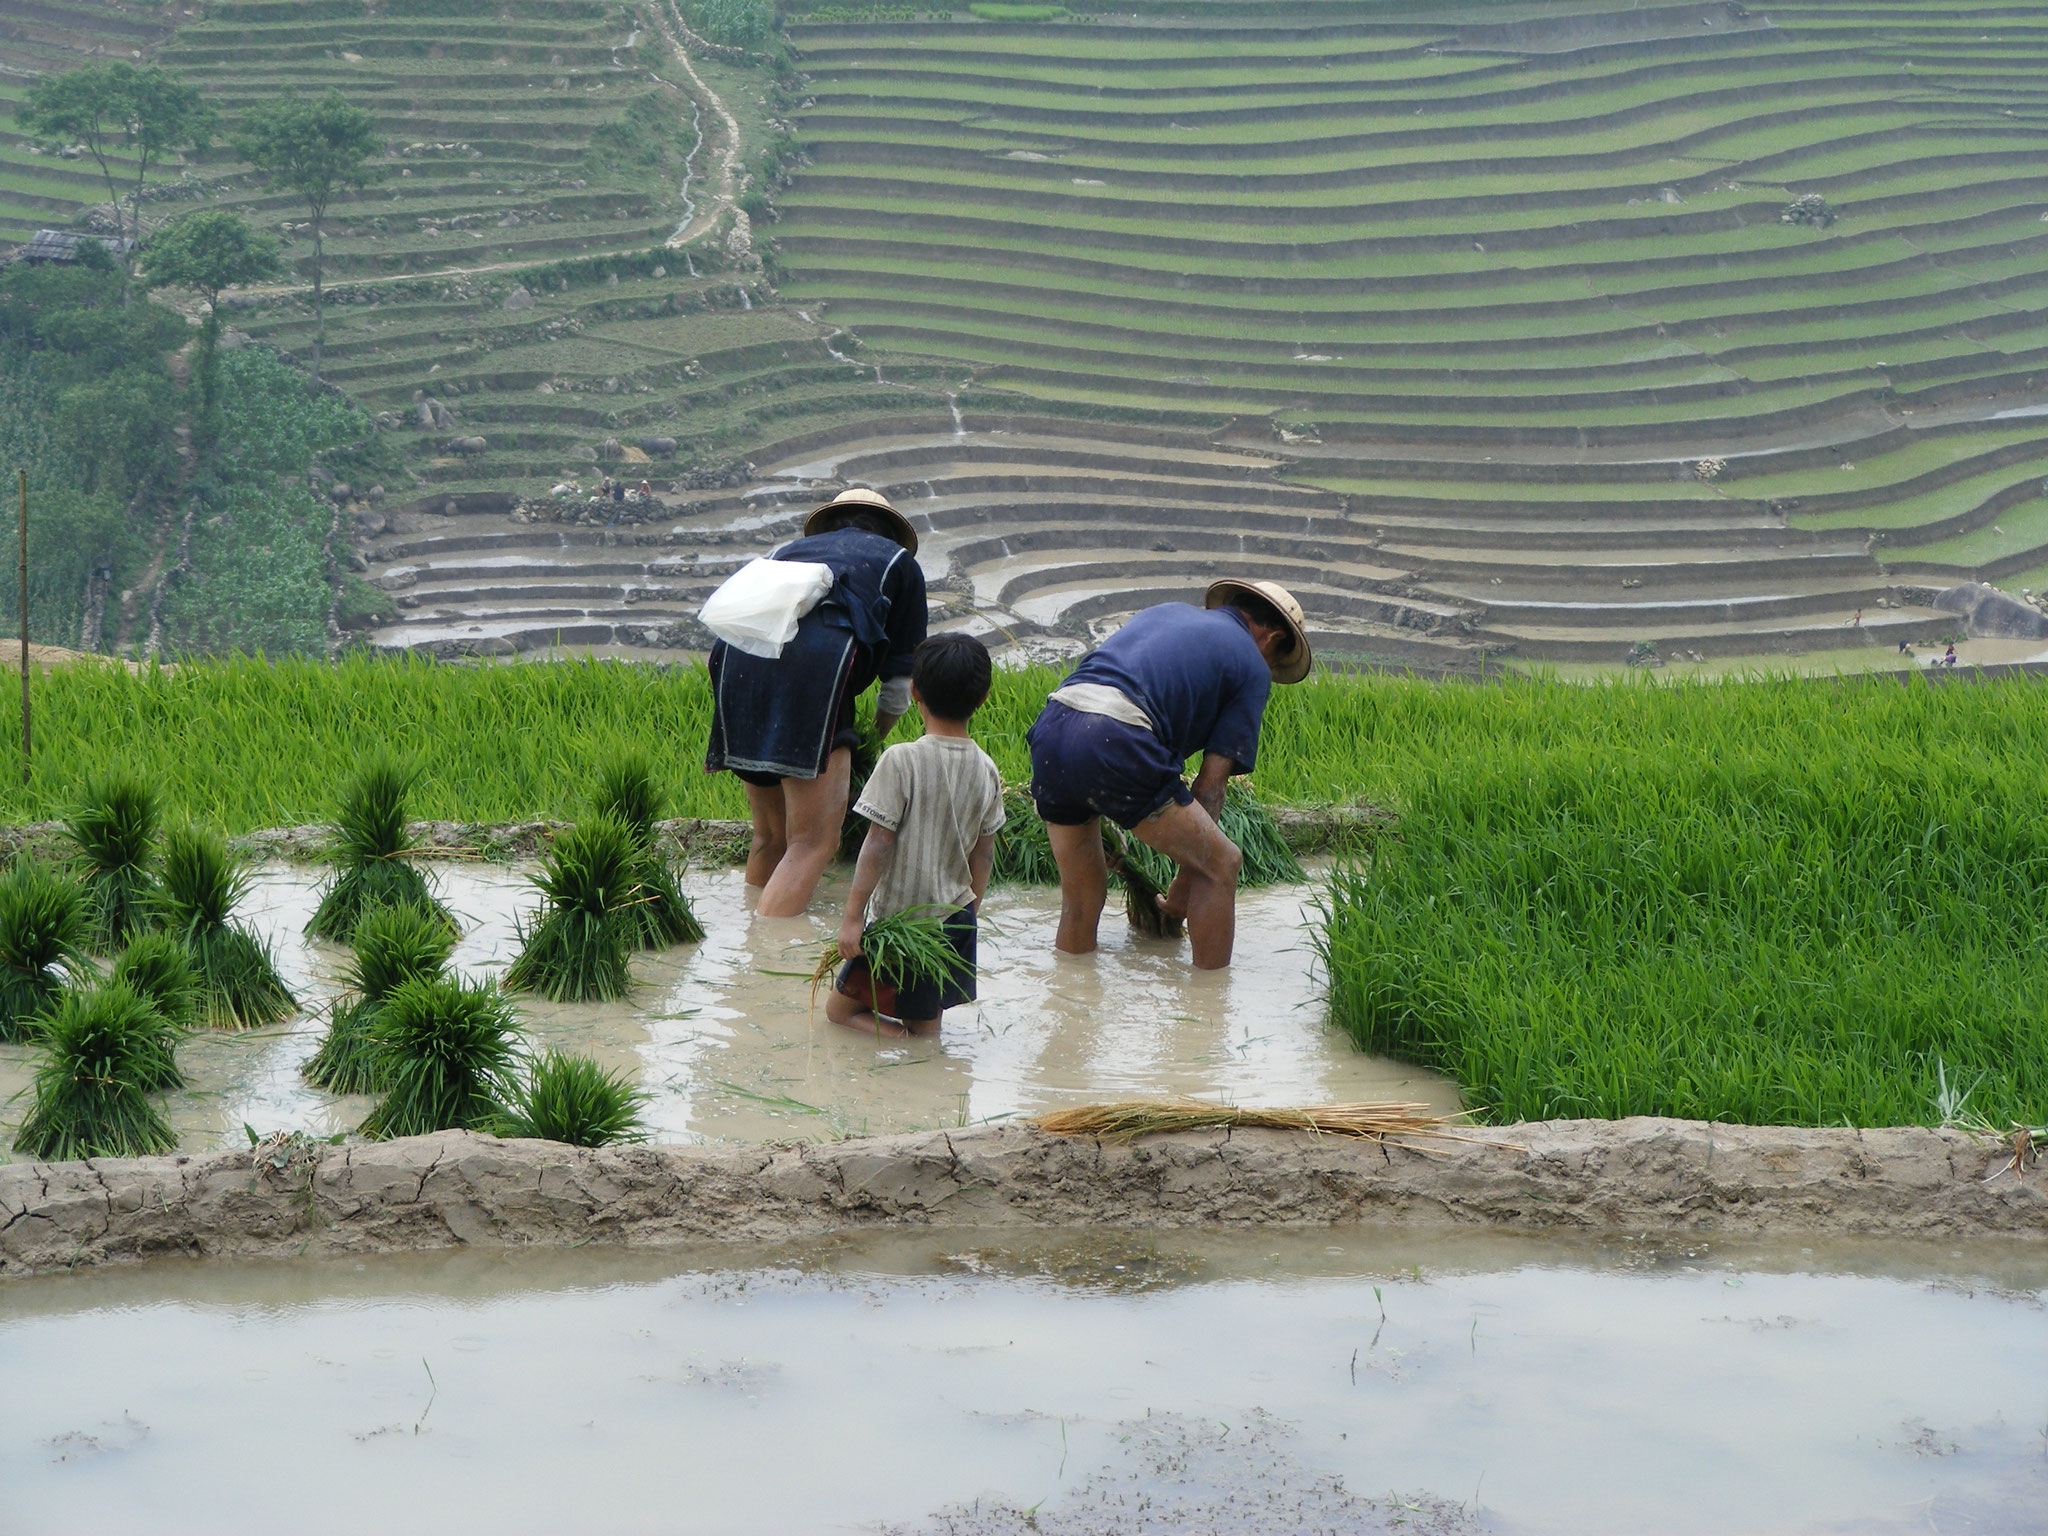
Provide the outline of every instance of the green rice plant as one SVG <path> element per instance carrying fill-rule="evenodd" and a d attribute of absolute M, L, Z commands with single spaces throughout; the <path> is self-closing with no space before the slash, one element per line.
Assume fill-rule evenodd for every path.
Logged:
<path fill-rule="evenodd" d="M 510 1006 L 494 985 L 442 977 L 407 980 L 386 996 L 369 1033 L 372 1045 L 383 1059 L 378 1070 L 387 1085 L 384 1098 L 361 1126 L 362 1134 L 375 1139 L 425 1134 L 440 1130 L 487 1127 L 501 1112 L 504 1100 L 511 1094 L 521 1055 L 519 1036 Z"/>
<path fill-rule="evenodd" d="M 946 985 L 971 979 L 972 967 L 948 939 L 943 925 L 951 909 L 934 906 L 906 908 L 870 922 L 862 933 L 861 953 L 873 978 L 900 989 L 923 981 Z M 813 1002 L 819 989 L 831 982 L 846 961 L 835 937 L 823 947 L 811 977 Z"/>
<path fill-rule="evenodd" d="M 502 1137 L 547 1140 L 585 1148 L 646 1139 L 647 1134 L 639 1115 L 650 1096 L 633 1086 L 621 1072 L 609 1071 L 590 1058 L 549 1050 L 535 1060 L 527 1077 L 512 1087 L 505 1110 L 490 1123 L 491 1132 Z"/>
<path fill-rule="evenodd" d="M 1112 877 L 1123 892 L 1126 917 L 1135 931 L 1152 938 L 1179 938 L 1184 931 L 1184 920 L 1163 911 L 1158 902 L 1174 879 L 1178 869 L 1172 860 L 1125 834 L 1105 818 L 1101 824 L 1105 855 Z"/>
<path fill-rule="evenodd" d="M 114 961 L 109 976 L 110 982 L 128 986 L 152 1006 L 178 1031 L 190 1031 L 200 1023 L 204 991 L 184 945 L 174 936 L 159 931 L 136 934 Z"/>
<path fill-rule="evenodd" d="M 74 848 L 78 869 L 91 898 L 92 947 L 108 952 L 148 925 L 159 885 L 152 867 L 159 820 L 156 795 L 140 778 L 116 772 L 90 781 L 78 804 L 65 819 L 65 831 Z"/>
<path fill-rule="evenodd" d="M 1656 752 L 1638 751 L 1644 719 L 1603 739 L 1494 741 L 1483 755 L 1449 754 L 1413 775 L 1399 838 L 1382 840 L 1370 865 L 1341 868 L 1329 884 L 1318 943 L 1333 1017 L 1360 1045 L 1451 1073 L 1469 1100 L 1499 1120 L 1646 1115 L 1798 1125 L 1930 1123 L 1950 1081 L 1975 1084 L 1974 1111 L 1995 1122 L 2038 1123 L 2048 1111 L 2048 1059 L 2038 1047 L 2048 985 L 2039 965 L 2040 935 L 2048 930 L 2048 834 L 2038 814 L 2038 778 L 2006 771 L 1936 726 L 1948 703 L 1894 683 L 1885 690 L 1816 689 L 1870 718 L 1821 728 L 1798 694 L 1728 694 L 1719 735 L 1667 729 Z M 1691 726 L 1679 701 L 1696 689 L 1620 689 L 1642 717 Z M 1903 699 L 1922 718 L 1912 732 L 1884 725 Z"/>
<path fill-rule="evenodd" d="M 1024 885 L 1057 885 L 1058 873 L 1046 827 L 1028 790 L 1024 786 L 1006 784 L 1003 791 L 1005 822 L 995 838 L 991 879 L 994 883 Z"/>
<path fill-rule="evenodd" d="M 1219 829 L 1241 850 L 1240 885 L 1248 887 L 1304 882 L 1308 876 L 1269 813 L 1247 788 L 1234 780 L 1227 786 Z"/>
<path fill-rule="evenodd" d="M 90 926 L 87 891 L 33 859 L 20 855 L 0 878 L 0 1041 L 17 1042 L 31 1037 L 31 1021 L 56 999 L 65 981 L 83 975 Z"/>
<path fill-rule="evenodd" d="M 438 910 L 414 901 L 372 908 L 364 912 L 355 930 L 354 957 L 343 978 L 347 991 L 334 1006 L 323 1042 L 301 1070 L 308 1083 L 328 1091 L 346 1094 L 380 1092 L 387 1088 L 386 1059 L 374 1046 L 371 1031 L 388 995 L 406 982 L 442 978 L 454 948 L 454 935 Z"/>
<path fill-rule="evenodd" d="M 653 950 L 703 940 L 704 932 L 667 857 L 659 847 L 655 827 L 665 810 L 667 798 L 644 751 L 629 748 L 609 758 L 601 768 L 593 802 L 597 814 L 616 820 L 632 834 L 639 858 L 635 892 L 629 908 L 637 948 Z"/>
<path fill-rule="evenodd" d="M 520 925 L 521 949 L 504 976 L 507 990 L 536 992 L 552 1001 L 604 1001 L 624 996 L 630 985 L 628 957 L 641 931 L 629 908 L 637 899 L 645 867 L 631 830 L 612 817 L 598 816 L 580 822 L 553 841 L 534 880 L 544 899 L 538 913 Z"/>
<path fill-rule="evenodd" d="M 453 920 L 434 898 L 425 876 L 410 860 L 417 851 L 407 832 L 406 802 L 418 773 L 381 752 L 364 761 L 342 790 L 333 831 L 332 856 L 337 869 L 305 930 L 315 937 L 349 943 L 365 913 L 377 907 L 409 902 L 436 912 L 452 930 Z"/>
<path fill-rule="evenodd" d="M 165 838 L 162 865 L 162 909 L 167 929 L 183 944 L 202 987 L 202 1019 L 210 1027 L 237 1030 L 259 1027 L 288 1017 L 297 1001 L 278 973 L 267 943 L 233 919 L 234 910 L 247 891 L 247 877 L 219 835 L 187 826 L 173 828 Z"/>
<path fill-rule="evenodd" d="M 146 1096 L 150 1083 L 165 1081 L 166 1026 L 161 1014 L 131 988 L 116 983 L 65 993 L 38 1026 L 41 1054 L 35 1072 L 32 1103 L 13 1144 L 17 1150 L 48 1161 L 149 1155 L 172 1151 L 177 1141 L 168 1123 Z"/>

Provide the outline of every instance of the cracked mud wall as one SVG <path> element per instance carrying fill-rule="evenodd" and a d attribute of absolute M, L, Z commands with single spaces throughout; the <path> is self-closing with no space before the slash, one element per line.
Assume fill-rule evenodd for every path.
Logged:
<path fill-rule="evenodd" d="M 0 1166 L 0 1275 L 165 1256 L 288 1257 L 484 1245 L 770 1240 L 894 1224 L 959 1228 L 1404 1223 L 1589 1231 L 2048 1237 L 2048 1174 L 2003 1172 L 2009 1150 L 1950 1129 L 1810 1130 L 1635 1119 L 1546 1122 L 1487 1131 L 1512 1149 L 1471 1143 L 1379 1144 L 1266 1131 L 1171 1134 L 1119 1147 L 1012 1126 L 778 1146 L 630 1147 L 594 1151 L 453 1132 L 386 1143 L 319 1147 L 310 1162 L 280 1171 L 243 1151 L 135 1160 Z"/>

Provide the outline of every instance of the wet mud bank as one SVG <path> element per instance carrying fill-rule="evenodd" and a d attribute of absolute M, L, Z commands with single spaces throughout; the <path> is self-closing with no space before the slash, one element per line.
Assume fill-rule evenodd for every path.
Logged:
<path fill-rule="evenodd" d="M 637 1147 L 592 1151 L 454 1132 L 381 1144 L 311 1145 L 296 1158 L 229 1152 L 148 1159 L 0 1166 L 0 1276 L 165 1257 L 294 1257 L 462 1247 L 758 1241 L 885 1227 L 1000 1228 L 1306 1226 L 1383 1222 L 1581 1232 L 1692 1232 L 2048 1239 L 2048 1177 L 2002 1171 L 2011 1149 L 1952 1130 L 1767 1128 L 1645 1119 L 1530 1123 L 1486 1132 L 1501 1143 L 1376 1144 L 1265 1131 L 1157 1136 L 1126 1146 L 1054 1137 L 1020 1125 L 773 1146 Z"/>

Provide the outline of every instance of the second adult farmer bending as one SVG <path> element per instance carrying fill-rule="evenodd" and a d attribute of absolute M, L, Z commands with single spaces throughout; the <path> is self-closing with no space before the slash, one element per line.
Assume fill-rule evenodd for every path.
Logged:
<path fill-rule="evenodd" d="M 1204 610 L 1176 602 L 1142 611 L 1079 663 L 1030 729 L 1033 798 L 1046 824 L 1060 879 L 1063 906 L 1055 948 L 1071 955 L 1094 951 L 1109 878 L 1099 819 L 1106 815 L 1177 864 L 1176 877 L 1159 901 L 1165 912 L 1185 919 L 1196 969 L 1219 969 L 1231 963 L 1240 850 L 1218 828 L 1228 778 L 1253 770 L 1270 684 L 1302 681 L 1312 662 L 1301 610 L 1292 595 L 1275 583 L 1224 580 L 1209 587 Z M 1184 764 L 1197 752 L 1202 758 L 1191 789 L 1184 780 Z"/>
<path fill-rule="evenodd" d="M 753 831 L 745 883 L 760 890 L 757 910 L 766 917 L 796 916 L 804 911 L 839 842 L 849 791 L 852 747 L 860 740 L 854 700 L 880 678 L 874 729 L 884 737 L 909 706 L 913 652 L 928 630 L 925 580 L 915 558 L 918 540 L 911 524 L 876 491 L 855 488 L 811 513 L 798 540 L 776 551 L 772 559 L 825 564 L 834 575 L 831 590 L 799 623 L 796 634 L 776 660 L 761 659 L 718 642 L 709 655 L 714 713 L 705 760 L 706 771 L 733 770 L 745 785 Z"/>

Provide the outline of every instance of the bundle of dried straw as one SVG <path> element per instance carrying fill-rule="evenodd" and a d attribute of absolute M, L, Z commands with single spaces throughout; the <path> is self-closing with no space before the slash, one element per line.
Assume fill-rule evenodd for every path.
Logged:
<path fill-rule="evenodd" d="M 1221 1128 L 1273 1128 L 1377 1140 L 1396 1135 L 1467 1141 L 1484 1140 L 1452 1127 L 1452 1117 L 1436 1113 L 1426 1103 L 1374 1102 L 1298 1107 L 1240 1107 L 1187 1099 L 1170 1100 L 1139 1100 L 1073 1107 L 1037 1117 L 1031 1122 L 1048 1133 L 1069 1136 L 1093 1136 L 1120 1143 L 1148 1134 Z"/>

